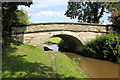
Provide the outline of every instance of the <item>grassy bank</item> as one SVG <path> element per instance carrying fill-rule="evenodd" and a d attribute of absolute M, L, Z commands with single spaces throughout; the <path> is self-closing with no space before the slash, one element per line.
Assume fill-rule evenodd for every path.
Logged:
<path fill-rule="evenodd" d="M 53 38 L 49 38 L 46 42 L 45 40 L 45 44 L 49 44 L 48 45 L 52 44 L 56 44 L 60 43 L 60 42 L 62 39 L 58 37 L 51 37 Z"/>
<path fill-rule="evenodd" d="M 85 74 L 84 73 L 73 60 L 69 59 L 66 55 L 56 52 L 45 52 L 42 50 L 33 46 L 20 43 L 21 42 L 12 42 L 11 45 L 11 47 L 8 47 L 6 51 L 2 54 L 6 54 L 2 56 L 3 58 L 2 66 L 3 70 L 2 75 L 3 78 L 57 78 L 87 78 Z"/>

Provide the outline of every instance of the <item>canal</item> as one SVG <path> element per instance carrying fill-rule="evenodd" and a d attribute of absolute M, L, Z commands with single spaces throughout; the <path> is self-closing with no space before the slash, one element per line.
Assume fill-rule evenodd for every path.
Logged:
<path fill-rule="evenodd" d="M 81 58 L 77 61 L 80 63 L 79 65 L 84 71 L 88 77 L 93 78 L 95 79 L 93 80 L 101 80 L 98 78 L 112 78 L 109 80 L 117 80 L 113 78 L 117 78 L 120 77 L 119 73 L 118 75 L 119 71 L 118 73 L 120 65 L 120 64 L 116 63 L 111 63 L 113 62 L 106 61 L 95 59 L 90 58 L 78 55 L 79 54 L 68 52 L 62 52 L 62 54 L 66 54 L 69 58 L 73 59 L 74 58 Z M 56 44 L 50 45 L 46 45 L 46 44 L 43 46 L 50 48 L 48 49 L 52 49 L 54 51 L 58 51 L 59 53 L 58 49 L 59 49 L 57 45 Z"/>

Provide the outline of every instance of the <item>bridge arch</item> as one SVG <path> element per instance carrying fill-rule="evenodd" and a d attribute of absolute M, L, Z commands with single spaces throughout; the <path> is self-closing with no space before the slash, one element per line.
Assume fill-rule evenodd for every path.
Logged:
<path fill-rule="evenodd" d="M 81 47 L 79 44 L 85 44 L 86 42 L 91 40 L 94 39 L 102 34 L 104 34 L 108 32 L 111 27 L 112 26 L 107 25 L 107 28 L 106 25 L 97 24 L 79 23 L 39 23 L 37 24 L 24 25 L 18 26 L 14 26 L 10 29 L 12 29 L 12 39 L 23 42 L 23 43 L 28 44 L 39 47 L 39 48 L 43 48 L 43 45 L 45 41 L 49 38 L 53 36 L 57 36 L 62 38 L 62 39 L 66 41 L 67 46 L 69 46 L 71 50 L 78 51 L 78 53 Z M 80 47 L 77 46 L 79 45 Z M 70 46 L 71 45 L 73 46 Z"/>
<path fill-rule="evenodd" d="M 65 45 L 67 50 L 71 52 L 80 52 L 80 51 L 83 46 L 82 42 L 76 37 L 72 35 L 64 34 L 57 34 L 50 37 L 50 38 L 54 37 L 58 37 L 62 39 L 63 41 L 64 39 Z"/>

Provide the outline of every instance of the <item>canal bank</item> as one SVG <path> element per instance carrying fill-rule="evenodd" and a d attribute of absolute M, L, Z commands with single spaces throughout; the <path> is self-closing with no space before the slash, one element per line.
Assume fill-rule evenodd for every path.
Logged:
<path fill-rule="evenodd" d="M 77 61 L 80 63 L 79 65 L 84 71 L 88 77 L 93 78 L 118 78 L 118 76 L 120 64 L 113 63 L 108 61 L 99 60 L 85 57 L 78 55 L 74 53 L 65 53 L 67 52 L 63 53 L 66 54 L 69 58 L 73 59 L 74 58 L 81 58 Z"/>
<path fill-rule="evenodd" d="M 117 80 L 119 76 L 119 70 L 120 64 L 114 63 L 107 61 L 106 61 L 95 59 L 90 58 L 81 56 L 75 53 L 65 52 L 63 52 L 61 53 L 67 55 L 70 59 L 77 58 L 81 58 L 78 60 L 80 68 L 82 68 L 88 77 L 92 78 L 93 79 L 98 80 L 99 79 L 100 80 L 100 78 L 109 79 Z M 53 45 L 48 45 L 46 46 L 54 51 L 59 51 L 57 46 L 55 44 Z"/>

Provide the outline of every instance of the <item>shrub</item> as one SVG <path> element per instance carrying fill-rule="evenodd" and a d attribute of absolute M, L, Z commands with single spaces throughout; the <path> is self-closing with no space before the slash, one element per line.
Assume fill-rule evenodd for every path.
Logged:
<path fill-rule="evenodd" d="M 106 60 L 114 62 L 117 62 L 120 58 L 120 38 L 119 34 L 115 33 L 110 33 L 112 34 L 105 34 L 99 37 L 95 40 L 93 40 L 87 43 L 83 49 L 81 51 L 81 55 L 83 55 L 89 57 L 100 59 Z"/>

